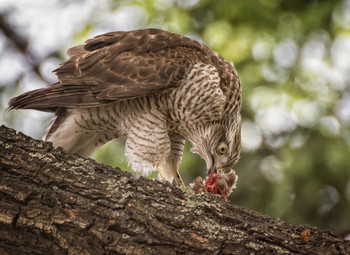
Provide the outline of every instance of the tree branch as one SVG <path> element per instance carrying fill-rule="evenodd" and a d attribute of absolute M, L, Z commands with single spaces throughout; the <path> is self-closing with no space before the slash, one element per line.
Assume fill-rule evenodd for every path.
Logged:
<path fill-rule="evenodd" d="M 321 231 L 313 227 L 291 224 L 232 205 L 211 194 L 196 194 L 190 189 L 150 180 L 75 155 L 66 154 L 62 149 L 54 149 L 50 143 L 36 140 L 1 125 L 0 133 L 0 253 L 19 254 L 56 254 L 214 254 L 285 254 L 289 253 L 308 254 L 350 254 L 350 243 L 338 238 L 328 231 Z M 310 229 L 310 238 L 302 237 L 301 232 Z"/>

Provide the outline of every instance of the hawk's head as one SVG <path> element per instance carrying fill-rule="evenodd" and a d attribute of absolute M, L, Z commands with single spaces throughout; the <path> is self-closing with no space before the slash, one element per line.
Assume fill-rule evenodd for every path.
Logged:
<path fill-rule="evenodd" d="M 241 146 L 241 118 L 239 114 L 237 114 L 234 119 L 225 120 L 207 125 L 199 129 L 199 136 L 201 139 L 193 142 L 193 147 L 191 151 L 201 156 L 205 160 L 207 167 L 207 173 L 216 172 L 220 173 L 233 168 L 237 162 L 239 158 Z"/>

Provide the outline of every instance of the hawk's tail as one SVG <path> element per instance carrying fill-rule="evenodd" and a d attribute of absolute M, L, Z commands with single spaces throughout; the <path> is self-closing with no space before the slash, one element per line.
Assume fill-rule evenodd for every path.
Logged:
<path fill-rule="evenodd" d="M 20 109 L 31 109 L 49 112 L 55 112 L 57 107 L 55 107 L 49 104 L 48 92 L 53 88 L 50 87 L 46 87 L 48 88 L 44 88 L 38 89 L 24 93 L 14 98 L 13 98 L 9 101 L 7 110 Z"/>
<path fill-rule="evenodd" d="M 32 109 L 41 111 L 52 112 L 56 112 L 57 108 L 90 107 L 94 107 L 102 104 L 105 102 L 98 102 L 90 92 L 91 86 L 87 85 L 62 85 L 58 82 L 47 87 L 27 92 L 10 100 L 8 110 L 17 109 Z"/>
<path fill-rule="evenodd" d="M 55 116 L 50 120 L 49 124 L 46 129 L 42 139 L 45 141 L 48 141 L 53 133 L 59 128 L 69 115 L 66 109 L 62 108 L 58 108 L 55 113 Z"/>
<path fill-rule="evenodd" d="M 43 137 L 43 140 L 52 142 L 55 147 L 59 146 L 69 152 L 78 154 L 86 157 L 91 155 L 102 143 L 100 142 L 101 138 L 98 134 L 86 134 L 86 132 L 82 132 L 78 123 L 76 123 L 75 114 L 79 114 L 79 110 L 75 111 L 74 109 L 89 107 L 92 107 L 99 104 L 97 101 L 93 101 L 93 96 L 86 91 L 90 89 L 90 86 L 74 85 L 66 85 L 64 86 L 58 83 L 55 83 L 48 87 L 27 92 L 10 100 L 8 110 L 17 109 L 31 109 L 54 113 L 55 115 L 50 122 Z"/>

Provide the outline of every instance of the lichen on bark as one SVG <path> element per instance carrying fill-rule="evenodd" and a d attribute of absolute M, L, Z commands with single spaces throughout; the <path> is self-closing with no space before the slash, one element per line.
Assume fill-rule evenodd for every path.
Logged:
<path fill-rule="evenodd" d="M 274 254 L 350 254 L 350 244 L 327 231 L 321 231 L 313 227 L 288 223 L 235 206 L 211 194 L 196 194 L 189 188 L 143 178 L 131 173 L 124 172 L 117 168 L 96 163 L 91 159 L 85 159 L 75 155 L 70 155 L 46 142 L 35 140 L 8 128 L 0 126 L 0 254 L 103 254 Z M 310 230 L 310 240 L 306 243 L 301 235 L 306 229 Z"/>

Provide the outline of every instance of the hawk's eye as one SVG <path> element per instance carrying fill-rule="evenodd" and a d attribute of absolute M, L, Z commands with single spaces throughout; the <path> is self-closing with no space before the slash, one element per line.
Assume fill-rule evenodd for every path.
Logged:
<path fill-rule="evenodd" d="M 221 143 L 217 148 L 217 153 L 219 156 L 223 156 L 226 155 L 228 148 L 228 147 L 225 143 Z"/>

